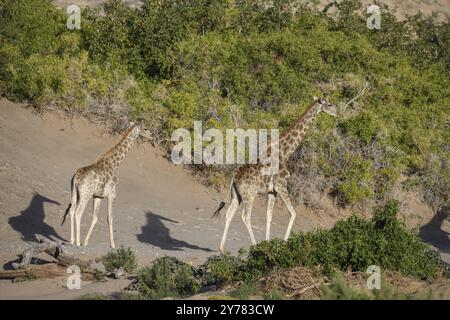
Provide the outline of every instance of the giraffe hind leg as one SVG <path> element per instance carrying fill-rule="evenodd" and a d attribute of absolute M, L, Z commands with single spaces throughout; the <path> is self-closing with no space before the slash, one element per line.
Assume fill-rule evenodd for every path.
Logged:
<path fill-rule="evenodd" d="M 272 219 L 273 213 L 273 208 L 275 203 L 276 197 L 276 193 L 274 192 L 269 192 L 268 195 L 268 199 L 266 217 L 266 240 L 270 240 L 270 232 Z"/>
<path fill-rule="evenodd" d="M 91 223 L 90 227 L 83 243 L 83 246 L 87 246 L 92 232 L 98 220 L 98 215 L 99 207 L 101 202 L 101 198 L 95 197 L 93 199 L 93 207 Z"/>
<path fill-rule="evenodd" d="M 70 206 L 69 210 L 70 222 L 70 228 L 71 232 L 70 237 L 70 244 L 73 245 L 75 244 L 75 213 L 78 203 L 78 190 L 76 184 L 72 189 L 72 197 Z"/>
<path fill-rule="evenodd" d="M 219 249 L 220 249 L 220 252 L 224 253 L 225 248 L 225 244 L 227 237 L 228 231 L 230 224 L 239 205 L 242 201 L 242 199 L 236 184 L 233 182 L 231 190 L 231 201 L 229 206 L 225 214 L 226 218 L 224 230 L 221 242 Z"/>
<path fill-rule="evenodd" d="M 115 186 L 114 186 L 108 196 L 108 212 L 107 221 L 109 229 L 110 245 L 110 246 L 113 250 L 115 247 L 113 229 L 113 203 L 116 197 Z"/>
<path fill-rule="evenodd" d="M 244 204 L 243 210 L 242 213 L 242 219 L 249 233 L 252 244 L 252 245 L 256 245 L 256 242 L 251 223 L 251 218 L 253 203 L 255 199 L 256 195 L 257 194 L 253 194 L 249 197 L 246 198 L 248 199 L 243 200 Z"/>
<path fill-rule="evenodd" d="M 76 240 L 75 242 L 78 247 L 81 243 L 80 239 L 81 219 L 88 201 L 89 200 L 91 196 L 86 192 L 82 192 L 84 191 L 79 189 L 79 199 L 76 210 L 75 211 L 76 234 Z"/>
<path fill-rule="evenodd" d="M 226 240 L 227 238 L 228 231 L 230 224 L 239 205 L 239 201 L 236 197 L 232 197 L 231 203 L 230 204 L 225 215 L 226 217 L 225 225 L 221 242 L 220 246 L 220 250 L 223 254 L 224 253 Z"/>

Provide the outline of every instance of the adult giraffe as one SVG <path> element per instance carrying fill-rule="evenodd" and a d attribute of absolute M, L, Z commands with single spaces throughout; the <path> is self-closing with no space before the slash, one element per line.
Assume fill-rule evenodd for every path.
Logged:
<path fill-rule="evenodd" d="M 243 204 L 242 219 L 249 233 L 252 244 L 255 245 L 256 243 L 251 224 L 251 212 L 254 201 L 258 193 L 268 193 L 268 201 L 266 217 L 266 240 L 270 239 L 270 228 L 274 204 L 277 194 L 281 197 L 288 210 L 290 217 L 284 239 L 287 240 L 290 234 L 296 215 L 295 210 L 290 201 L 287 185 L 290 174 L 287 167 L 287 162 L 298 147 L 312 122 L 321 111 L 335 117 L 337 114 L 337 110 L 336 106 L 321 98 L 315 100 L 297 120 L 282 135 L 279 140 L 279 169 L 277 173 L 273 175 L 266 175 L 262 173 L 262 168 L 269 164 L 256 163 L 258 164 L 248 164 L 240 167 L 234 172 L 231 184 L 231 201 L 226 213 L 226 218 L 224 230 L 220 247 L 220 251 L 224 252 L 227 235 L 230 223 L 237 209 L 241 203 Z M 216 211 L 213 216 L 217 216 L 226 203 L 222 202 Z"/>
<path fill-rule="evenodd" d="M 118 182 L 115 172 L 122 162 L 135 141 L 141 135 L 147 138 L 146 129 L 141 129 L 140 120 L 137 124 L 131 123 L 129 127 L 125 132 L 122 137 L 113 147 L 97 160 L 94 164 L 78 169 L 74 175 L 71 182 L 71 202 L 67 209 L 62 222 L 63 225 L 68 213 L 71 221 L 71 234 L 70 243 L 80 246 L 80 229 L 81 219 L 87 203 L 93 197 L 93 209 L 90 227 L 83 243 L 86 247 L 91 234 L 98 219 L 98 212 L 101 201 L 104 197 L 108 197 L 108 211 L 107 220 L 109 228 L 110 244 L 110 248 L 115 248 L 113 233 L 113 216 L 112 209 L 114 200 L 116 196 L 116 186 Z"/>

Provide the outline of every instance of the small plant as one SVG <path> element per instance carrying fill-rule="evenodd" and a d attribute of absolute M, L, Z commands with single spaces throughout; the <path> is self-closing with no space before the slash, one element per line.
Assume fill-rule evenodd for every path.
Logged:
<path fill-rule="evenodd" d="M 120 247 L 116 250 L 112 250 L 104 257 L 103 262 L 107 271 L 112 272 L 122 267 L 128 274 L 132 273 L 136 270 L 137 266 L 137 259 L 135 254 L 131 248 Z"/>
<path fill-rule="evenodd" d="M 243 282 L 238 288 L 234 290 L 229 293 L 230 296 L 239 300 L 249 300 L 253 294 L 254 295 L 256 291 L 257 293 L 257 288 L 255 283 L 253 282 Z"/>
<path fill-rule="evenodd" d="M 139 293 L 132 292 L 128 292 L 123 290 L 118 294 L 117 298 L 120 300 L 145 300 L 145 296 Z"/>
<path fill-rule="evenodd" d="M 108 300 L 112 299 L 110 297 L 103 294 L 97 293 L 92 293 L 90 294 L 86 294 L 79 297 L 75 300 Z"/>
<path fill-rule="evenodd" d="M 355 287 L 348 283 L 341 272 L 338 272 L 333 275 L 330 285 L 321 285 L 321 299 L 328 300 L 412 300 L 410 299 L 428 300 L 440 297 L 436 296 L 432 289 L 430 288 L 424 291 L 412 294 L 406 294 L 395 290 L 400 288 L 394 288 L 385 281 L 383 276 L 380 289 L 367 290 L 367 288 L 359 287 Z"/>
<path fill-rule="evenodd" d="M 264 295 L 264 299 L 267 300 L 287 300 L 290 298 L 288 297 L 287 297 L 285 293 L 280 290 L 276 288 L 274 288 L 269 292 Z"/>
<path fill-rule="evenodd" d="M 204 285 L 213 285 L 221 286 L 227 283 L 238 280 L 238 276 L 239 270 L 242 264 L 242 260 L 227 253 L 222 255 L 209 257 L 205 263 L 198 269 L 199 274 L 203 277 Z"/>
<path fill-rule="evenodd" d="M 357 289 L 350 287 L 347 283 L 345 279 L 342 274 L 339 273 L 334 276 L 330 285 L 328 286 L 323 285 L 321 288 L 322 294 L 320 299 L 327 300 L 369 300 L 370 298 L 368 294 Z"/>
<path fill-rule="evenodd" d="M 139 287 L 139 292 L 146 297 L 152 299 L 158 299 L 170 296 L 187 296 L 196 293 L 200 288 L 200 281 L 195 278 L 194 273 L 194 268 L 183 262 L 173 257 L 164 257 L 157 260 L 149 267 L 145 267 L 140 270 L 138 279 Z"/>

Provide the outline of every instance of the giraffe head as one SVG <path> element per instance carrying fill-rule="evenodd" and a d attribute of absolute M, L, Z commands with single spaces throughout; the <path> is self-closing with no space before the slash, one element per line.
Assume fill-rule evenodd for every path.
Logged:
<path fill-rule="evenodd" d="M 133 126 L 133 134 L 134 134 L 136 138 L 140 136 L 148 139 L 151 139 L 151 135 L 148 128 L 145 123 L 143 118 L 138 118 L 134 124 L 134 122 L 130 122 L 130 126 Z"/>
<path fill-rule="evenodd" d="M 329 102 L 322 98 L 317 98 L 316 101 L 316 103 L 319 107 L 319 112 L 324 112 L 334 117 L 336 117 L 338 113 L 337 111 L 337 107 Z"/>

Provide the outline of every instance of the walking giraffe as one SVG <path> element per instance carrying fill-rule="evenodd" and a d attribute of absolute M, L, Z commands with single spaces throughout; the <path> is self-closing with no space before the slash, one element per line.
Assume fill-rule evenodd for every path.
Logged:
<path fill-rule="evenodd" d="M 252 244 L 255 245 L 256 243 L 251 224 L 251 214 L 253 203 L 258 193 L 268 193 L 268 200 L 266 216 L 266 240 L 270 239 L 270 228 L 276 196 L 279 194 L 287 208 L 290 216 L 284 239 L 287 240 L 290 234 L 296 215 L 295 210 L 291 203 L 287 187 L 287 183 L 290 176 L 287 166 L 287 162 L 298 147 L 302 140 L 306 131 L 311 123 L 320 112 L 324 112 L 335 117 L 337 113 L 337 107 L 321 98 L 315 100 L 290 128 L 283 133 L 279 140 L 279 169 L 277 173 L 273 175 L 266 175 L 262 174 L 262 168 L 268 165 L 260 163 L 243 165 L 234 172 L 231 184 L 231 201 L 226 213 L 226 218 L 224 230 L 220 246 L 220 251 L 224 252 L 227 235 L 230 223 L 239 205 L 243 203 L 242 219 L 249 233 Z M 216 211 L 213 216 L 217 216 L 226 203 L 222 202 Z"/>
<path fill-rule="evenodd" d="M 131 123 L 129 127 L 118 142 L 113 147 L 97 160 L 94 164 L 78 169 L 74 175 L 71 182 L 71 202 L 66 210 L 62 223 L 63 225 L 68 213 L 70 215 L 71 225 L 71 233 L 70 244 L 80 246 L 80 229 L 81 219 L 87 203 L 93 197 L 93 207 L 91 224 L 83 244 L 86 247 L 94 227 L 98 219 L 98 212 L 101 201 L 104 197 L 108 197 L 108 212 L 107 219 L 109 230 L 110 244 L 111 248 L 115 248 L 113 233 L 113 217 L 112 208 L 114 200 L 116 196 L 116 188 L 118 181 L 115 175 L 115 171 L 123 161 L 128 152 L 137 138 L 141 135 L 145 136 L 141 127 L 140 123 L 135 124 Z M 74 231 L 76 231 L 76 237 L 75 236 Z M 76 230 L 74 229 L 76 223 Z"/>

